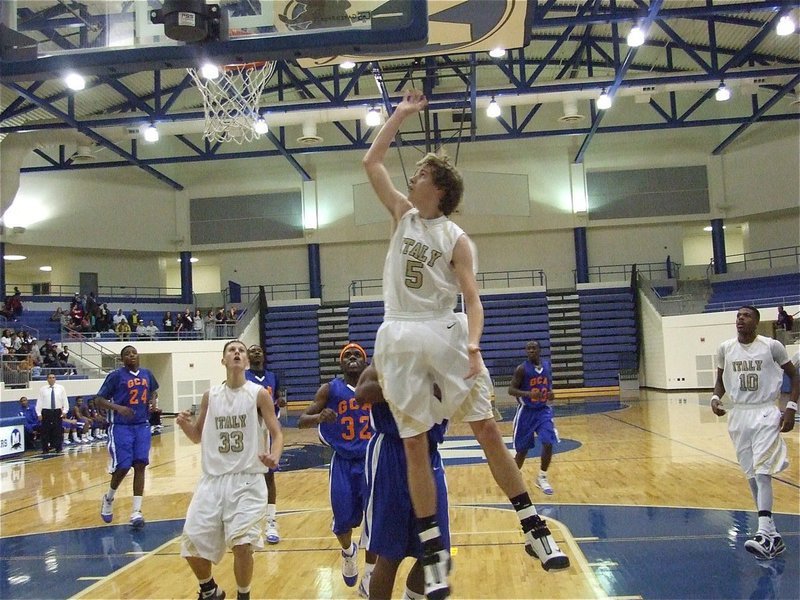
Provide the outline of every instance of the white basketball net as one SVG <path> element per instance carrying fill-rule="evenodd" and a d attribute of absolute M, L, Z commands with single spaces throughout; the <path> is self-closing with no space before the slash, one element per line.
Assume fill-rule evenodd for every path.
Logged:
<path fill-rule="evenodd" d="M 210 141 L 221 142 L 233 141 L 239 144 L 257 139 L 261 136 L 254 128 L 258 115 L 259 101 L 265 86 L 275 71 L 275 61 L 268 61 L 262 64 L 252 63 L 225 66 L 216 79 L 205 79 L 197 69 L 187 69 L 203 97 L 205 113 L 205 128 L 204 137 Z"/>

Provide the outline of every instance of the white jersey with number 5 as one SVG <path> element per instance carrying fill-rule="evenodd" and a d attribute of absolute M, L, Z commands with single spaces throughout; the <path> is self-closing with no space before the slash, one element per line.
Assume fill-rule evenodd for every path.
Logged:
<path fill-rule="evenodd" d="M 457 241 L 465 232 L 445 215 L 435 219 L 421 219 L 418 209 L 409 209 L 400 219 L 388 247 L 383 275 L 383 289 L 385 313 L 387 317 L 419 315 L 439 316 L 444 312 L 452 312 L 456 305 L 459 285 L 451 264 L 453 250 Z M 473 246 L 473 262 L 475 262 L 475 252 Z"/>
<path fill-rule="evenodd" d="M 783 373 L 781 366 L 789 362 L 788 354 L 784 346 L 777 340 L 758 335 L 751 344 L 742 344 L 735 338 L 723 342 L 717 351 L 716 362 L 718 368 L 724 368 L 723 383 L 734 404 L 757 405 L 775 401 L 779 396 L 782 383 Z"/>
<path fill-rule="evenodd" d="M 264 473 L 268 468 L 259 460 L 259 453 L 265 452 L 266 444 L 266 437 L 259 423 L 257 404 L 257 396 L 262 387 L 247 380 L 240 388 L 230 388 L 225 384 L 214 386 L 209 390 L 208 407 L 201 439 L 202 455 L 202 469 L 205 474 L 215 476 L 233 473 Z"/>

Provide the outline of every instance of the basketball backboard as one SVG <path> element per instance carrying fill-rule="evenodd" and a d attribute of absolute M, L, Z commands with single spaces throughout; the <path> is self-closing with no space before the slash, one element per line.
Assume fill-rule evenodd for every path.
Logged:
<path fill-rule="evenodd" d="M 197 66 L 199 60 L 206 59 L 222 64 L 279 59 L 294 59 L 408 49 L 424 46 L 428 38 L 427 0 L 222 0 L 207 2 L 203 0 L 94 0 L 79 2 L 55 0 L 3 0 L 0 4 L 2 55 L 1 80 L 32 80 L 58 76 L 71 69 L 86 74 L 113 74 L 155 69 Z"/>

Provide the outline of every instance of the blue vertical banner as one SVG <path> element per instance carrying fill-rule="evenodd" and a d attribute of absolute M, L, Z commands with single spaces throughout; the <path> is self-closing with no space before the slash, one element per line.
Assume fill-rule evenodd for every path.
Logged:
<path fill-rule="evenodd" d="M 714 274 L 720 274 L 727 273 L 727 266 L 723 219 L 711 219 L 712 248 L 713 252 Z"/>
<path fill-rule="evenodd" d="M 586 227 L 575 227 L 574 232 L 575 262 L 576 268 L 576 283 L 589 283 L 588 258 L 588 253 L 586 235 Z"/>
<path fill-rule="evenodd" d="M 241 285 L 229 279 L 228 283 L 229 299 L 230 304 L 241 304 L 242 300 Z"/>
<path fill-rule="evenodd" d="M 322 287 L 321 278 L 320 247 L 318 243 L 313 243 L 307 245 L 308 255 L 308 265 L 310 298 L 321 298 Z"/>
<path fill-rule="evenodd" d="M 182 302 L 186 304 L 193 304 L 193 292 L 192 277 L 191 256 L 191 252 L 187 251 L 180 251 L 181 297 Z"/>

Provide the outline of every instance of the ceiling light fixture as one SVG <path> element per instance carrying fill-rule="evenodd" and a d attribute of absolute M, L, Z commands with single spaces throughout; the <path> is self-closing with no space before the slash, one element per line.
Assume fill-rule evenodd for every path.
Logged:
<path fill-rule="evenodd" d="M 253 127 L 254 131 L 259 135 L 266 134 L 269 130 L 268 124 L 262 116 L 258 116 L 255 121 Z"/>
<path fill-rule="evenodd" d="M 643 45 L 645 41 L 645 34 L 642 28 L 641 28 L 636 24 L 629 32 L 626 39 L 628 46 L 633 47 L 638 47 Z"/>
<path fill-rule="evenodd" d="M 355 62 L 348 60 L 346 60 L 339 64 L 340 69 L 344 70 L 345 71 L 349 71 L 355 68 L 356 64 Z"/>
<path fill-rule="evenodd" d="M 366 114 L 365 121 L 366 125 L 370 127 L 375 127 L 381 124 L 381 115 L 379 110 L 375 107 L 371 107 Z"/>
<path fill-rule="evenodd" d="M 218 78 L 220 74 L 218 66 L 212 63 L 208 62 L 202 65 L 200 70 L 202 77 L 208 80 L 213 80 Z"/>
<path fill-rule="evenodd" d="M 715 93 L 715 99 L 720 102 L 728 101 L 731 97 L 731 90 L 722 81 Z"/>
<path fill-rule="evenodd" d="M 609 109 L 612 105 L 612 99 L 610 95 L 603 89 L 600 95 L 597 99 L 596 104 L 597 108 L 601 110 L 605 110 Z"/>
<path fill-rule="evenodd" d="M 74 72 L 72 73 L 68 73 L 64 78 L 64 82 L 68 88 L 74 91 L 79 91 L 84 89 L 86 85 L 85 78 L 79 74 Z"/>
<path fill-rule="evenodd" d="M 52 270 L 52 266 L 46 265 L 44 265 L 39 267 L 39 270 L 43 272 L 51 272 Z"/>
<path fill-rule="evenodd" d="M 505 56 L 506 52 L 505 48 L 500 47 L 496 47 L 489 51 L 489 56 L 493 58 L 502 58 Z"/>
<path fill-rule="evenodd" d="M 158 141 L 160 136 L 158 130 L 155 125 L 151 124 L 144 129 L 143 134 L 144 139 L 146 142 L 153 143 Z"/>
<path fill-rule="evenodd" d="M 4 254 L 4 259 L 8 261 L 21 261 L 27 259 L 27 256 L 23 255 L 11 254 L 6 254 L 5 256 Z"/>
<path fill-rule="evenodd" d="M 502 111 L 499 105 L 496 101 L 494 96 L 492 96 L 491 100 L 486 110 L 486 115 L 492 118 L 496 118 L 500 116 Z"/>
<path fill-rule="evenodd" d="M 790 35 L 794 33 L 796 29 L 796 24 L 793 19 L 790 15 L 783 15 L 779 20 L 776 26 L 776 31 L 777 35 L 782 36 L 786 36 Z"/>
<path fill-rule="evenodd" d="M 199 260 L 199 258 L 195 257 L 190 257 L 189 261 L 191 262 L 189 263 L 197 263 Z M 181 262 L 181 259 L 179 258 L 175 260 L 179 263 Z"/>

